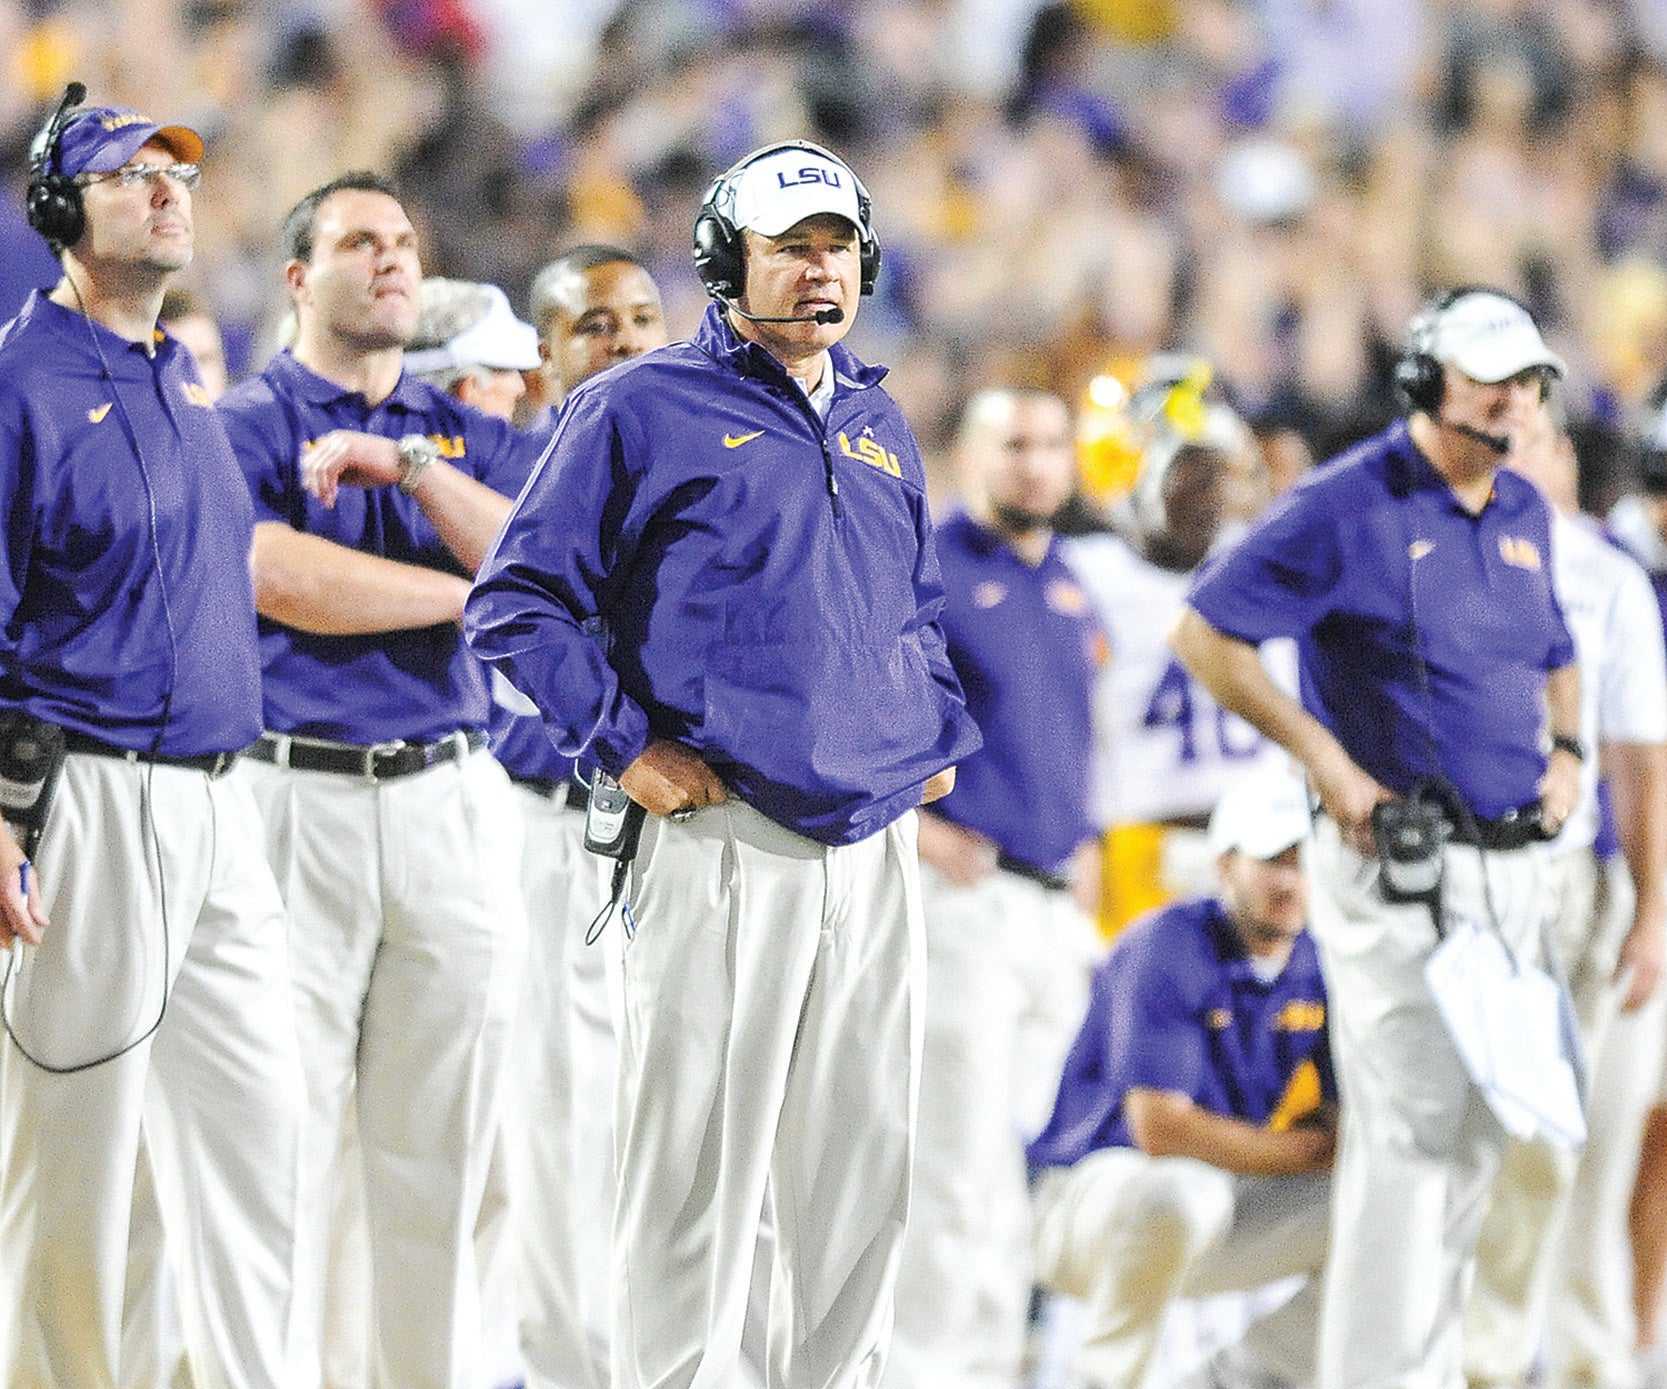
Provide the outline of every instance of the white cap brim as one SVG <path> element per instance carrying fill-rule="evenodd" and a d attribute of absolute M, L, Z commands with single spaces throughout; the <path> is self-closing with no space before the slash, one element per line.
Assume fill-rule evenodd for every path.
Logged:
<path fill-rule="evenodd" d="M 489 295 L 490 303 L 485 316 L 442 346 L 405 353 L 404 364 L 407 370 L 420 373 L 478 366 L 498 370 L 530 370 L 540 365 L 537 331 L 516 316 L 502 290 L 490 284 L 481 286 Z"/>

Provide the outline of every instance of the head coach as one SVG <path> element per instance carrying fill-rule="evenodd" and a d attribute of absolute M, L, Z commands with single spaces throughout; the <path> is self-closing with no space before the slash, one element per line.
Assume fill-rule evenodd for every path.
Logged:
<path fill-rule="evenodd" d="M 601 372 L 568 396 L 550 448 L 484 564 L 465 611 L 471 646 L 537 703 L 558 749 L 601 767 L 649 812 L 626 886 L 620 1067 L 613 1363 L 618 1386 L 734 1383 L 754 1242 L 768 1185 L 779 1235 L 769 1339 L 785 1385 L 874 1385 L 883 1366 L 908 1189 L 919 1067 L 924 954 L 913 809 L 950 786 L 954 764 L 978 745 L 936 618 L 943 602 L 918 449 L 881 376 L 841 345 L 881 257 L 866 193 L 849 167 L 820 147 L 795 142 L 754 151 L 712 185 L 694 228 L 696 266 L 715 303 L 694 337 Z"/>
<path fill-rule="evenodd" d="M 1550 511 L 1531 483 L 1500 466 L 1539 403 L 1547 374 L 1563 372 L 1526 307 L 1499 291 L 1466 286 L 1437 297 L 1414 319 L 1396 376 L 1409 416 L 1329 463 L 1280 500 L 1240 543 L 1201 570 L 1171 639 L 1182 660 L 1225 707 L 1249 720 L 1304 764 L 1321 805 L 1312 847 L 1313 919 L 1332 995 L 1334 1040 L 1344 1115 L 1335 1184 L 1334 1233 L 1321 1335 L 1321 1382 L 1333 1387 L 1459 1383 L 1459 1317 L 1486 1197 L 1506 1136 L 1465 1071 L 1424 977 L 1441 926 L 1458 919 L 1496 928 L 1524 959 L 1537 959 L 1549 880 L 1540 841 L 1557 831 L 1576 803 L 1582 749 L 1574 649 L 1552 587 Z M 1300 706 L 1262 675 L 1255 644 L 1276 635 L 1297 639 L 1302 671 Z M 1389 842 L 1397 822 L 1429 851 L 1406 865 L 1379 855 L 1373 827 Z M 1418 872 L 1443 876 L 1435 902 L 1403 900 Z"/>

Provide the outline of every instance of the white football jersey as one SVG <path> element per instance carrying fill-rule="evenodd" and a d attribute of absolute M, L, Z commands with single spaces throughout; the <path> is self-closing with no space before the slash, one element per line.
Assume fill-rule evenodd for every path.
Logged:
<path fill-rule="evenodd" d="M 1110 641 L 1110 659 L 1101 674 L 1096 693 L 1096 735 L 1091 804 L 1099 823 L 1113 825 L 1206 816 L 1230 781 L 1252 769 L 1288 765 L 1289 757 L 1241 719 L 1226 712 L 1184 668 L 1168 647 L 1167 634 L 1184 604 L 1192 576 L 1152 565 L 1117 535 L 1095 534 L 1067 540 L 1065 556 L 1092 600 Z M 1263 661 L 1281 688 L 1294 695 L 1298 687 L 1295 643 L 1282 640 L 1264 644 Z"/>
<path fill-rule="evenodd" d="M 1581 770 L 1581 800 L 1553 844 L 1557 851 L 1590 848 L 1598 829 L 1596 752 L 1601 741 L 1656 742 L 1667 738 L 1667 678 L 1659 610 L 1649 581 L 1636 561 L 1609 543 L 1589 520 L 1553 514 L 1552 581 L 1576 647 L 1581 686 L 1581 737 L 1589 752 Z"/>

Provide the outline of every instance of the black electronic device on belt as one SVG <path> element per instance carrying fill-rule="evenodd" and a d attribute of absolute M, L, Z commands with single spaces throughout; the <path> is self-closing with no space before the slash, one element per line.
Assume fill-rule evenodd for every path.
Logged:
<path fill-rule="evenodd" d="M 19 710 L 0 710 L 0 814 L 15 829 L 25 856 L 33 859 L 47 819 L 65 755 L 64 729 Z"/>
<path fill-rule="evenodd" d="M 1380 890 L 1385 900 L 1394 903 L 1437 903 L 1443 878 L 1444 847 L 1455 829 L 1441 798 L 1430 796 L 1422 785 L 1405 797 L 1381 802 L 1373 809 L 1371 821 L 1380 863 Z"/>
<path fill-rule="evenodd" d="M 593 775 L 586 815 L 584 846 L 589 852 L 628 863 L 635 855 L 645 814 L 645 808 L 629 796 L 614 777 L 599 768 Z"/>

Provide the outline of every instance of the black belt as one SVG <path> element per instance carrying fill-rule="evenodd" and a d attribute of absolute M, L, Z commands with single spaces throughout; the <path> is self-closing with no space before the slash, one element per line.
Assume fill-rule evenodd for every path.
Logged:
<path fill-rule="evenodd" d="M 582 812 L 587 811 L 589 800 L 588 787 L 573 778 L 556 779 L 525 776 L 512 772 L 508 772 L 509 779 L 514 783 L 547 800 L 558 801 L 567 809 Z"/>
<path fill-rule="evenodd" d="M 1541 806 L 1537 801 L 1495 820 L 1472 815 L 1467 824 L 1454 824 L 1451 839 L 1452 843 L 1493 851 L 1511 851 L 1550 839 L 1540 822 Z"/>
<path fill-rule="evenodd" d="M 107 743 L 82 732 L 65 729 L 64 734 L 65 751 L 122 759 L 130 762 L 186 768 L 201 771 L 213 778 L 221 776 L 232 767 L 240 753 L 236 751 L 195 755 L 179 755 L 130 749 Z"/>
<path fill-rule="evenodd" d="M 1072 881 L 1068 876 L 1039 868 L 1004 852 L 998 854 L 997 863 L 998 869 L 1037 883 L 1051 891 L 1066 892 L 1072 889 Z"/>
<path fill-rule="evenodd" d="M 375 781 L 404 777 L 450 761 L 458 760 L 485 745 L 487 735 L 480 729 L 468 729 L 429 743 L 412 743 L 399 740 L 365 746 L 265 732 L 247 751 L 251 758 L 296 770 L 325 772 L 356 776 Z"/>

